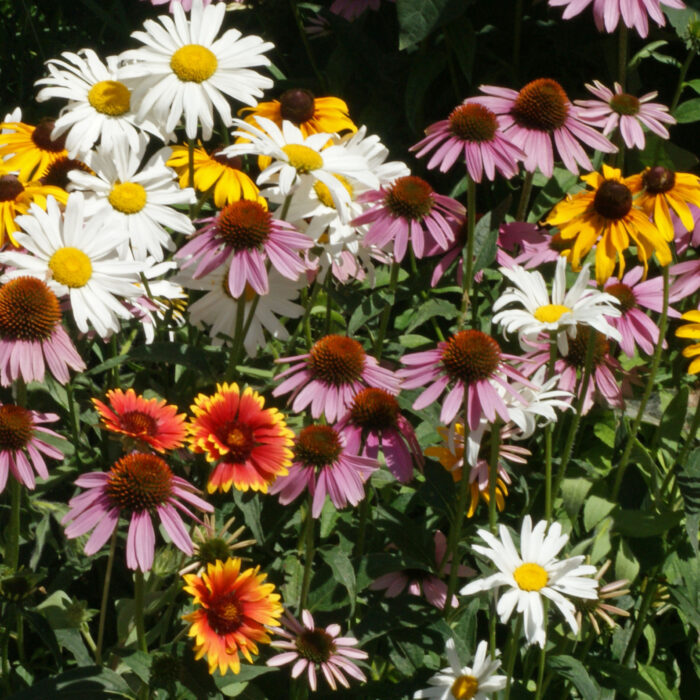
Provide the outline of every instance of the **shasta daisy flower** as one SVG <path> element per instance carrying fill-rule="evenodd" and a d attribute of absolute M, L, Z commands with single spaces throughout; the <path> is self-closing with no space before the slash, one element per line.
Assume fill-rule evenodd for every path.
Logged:
<path fill-rule="evenodd" d="M 267 575 L 259 572 L 260 567 L 241 570 L 241 558 L 229 558 L 208 564 L 207 571 L 200 576 L 193 574 L 184 575 L 184 591 L 191 595 L 196 608 L 193 612 L 183 616 L 184 620 L 192 623 L 187 635 L 195 639 L 195 660 L 206 656 L 210 674 L 218 669 L 222 676 L 230 669 L 237 674 L 240 670 L 240 653 L 251 663 L 253 654 L 258 654 L 258 644 L 269 644 L 270 638 L 266 626 L 277 627 L 283 610 L 273 583 L 264 583 Z"/>
<path fill-rule="evenodd" d="M 217 393 L 211 396 L 199 394 L 191 408 L 195 416 L 188 425 L 190 450 L 195 453 L 204 453 L 209 463 L 218 462 L 208 479 L 207 490 L 211 493 L 218 490 L 226 492 L 232 487 L 244 491 L 251 489 L 265 493 L 275 480 L 287 474 L 287 469 L 292 462 L 293 432 L 287 428 L 283 415 L 275 408 L 264 408 L 264 398 L 247 386 L 241 393 L 238 384 L 217 384 Z"/>
<path fill-rule="evenodd" d="M 506 178 L 514 177 L 518 169 L 517 163 L 524 157 L 524 153 L 504 136 L 499 129 L 499 120 L 503 122 L 503 117 L 498 117 L 477 99 L 466 100 L 454 109 L 447 120 L 437 122 L 425 129 L 426 137 L 410 148 L 419 158 L 435 148 L 435 151 L 427 165 L 428 169 L 438 166 L 441 172 L 447 172 L 461 154 L 464 158 L 469 176 L 476 182 L 480 182 L 484 173 L 489 180 L 494 180 L 497 171 Z"/>
<path fill-rule="evenodd" d="M 700 310 L 693 310 L 683 314 L 681 318 L 689 323 L 681 326 L 677 329 L 675 335 L 682 338 L 689 338 L 695 340 L 700 341 Z M 682 352 L 684 357 L 689 358 L 694 358 L 689 365 L 687 372 L 689 374 L 697 374 L 700 370 L 700 342 L 697 342 L 692 345 L 685 347 Z"/>
<path fill-rule="evenodd" d="M 283 395 L 291 391 L 293 402 L 292 407 L 295 412 L 300 412 L 310 404 L 312 417 L 319 418 L 323 413 L 328 421 L 333 422 L 342 417 L 349 408 L 352 398 L 365 386 L 376 387 L 397 395 L 399 382 L 391 371 L 380 366 L 376 359 L 366 354 L 359 342 L 346 336 L 328 335 L 317 341 L 308 354 L 283 358 L 278 358 L 277 362 L 295 362 L 276 377 L 285 380 L 273 390 L 273 396 Z"/>
<path fill-rule="evenodd" d="M 635 206 L 632 191 L 621 177 L 621 171 L 603 164 L 602 173 L 592 172 L 580 177 L 592 189 L 569 196 L 565 200 L 556 205 L 546 220 L 548 224 L 558 227 L 563 241 L 572 241 L 572 249 L 566 253 L 575 271 L 579 269 L 581 260 L 596 246 L 595 262 L 597 283 L 603 284 L 613 273 L 619 258 L 619 275 L 623 275 L 625 267 L 624 253 L 632 244 L 636 245 L 638 259 L 643 263 L 646 275 L 649 260 L 655 252 L 660 266 L 667 266 L 671 261 L 671 251 L 663 234 L 649 220 L 645 212 Z"/>
<path fill-rule="evenodd" d="M 55 159 L 66 157 L 65 139 L 61 137 L 53 138 L 52 133 L 56 122 L 47 119 L 39 123 L 36 127 L 20 122 L 5 122 L 0 125 L 0 159 L 3 169 L 17 173 L 20 180 L 26 182 L 38 178 Z"/>
<path fill-rule="evenodd" d="M 42 424 L 56 422 L 60 417 L 51 413 L 39 413 L 14 404 L 0 404 L 0 494 L 5 489 L 9 473 L 19 482 L 31 490 L 35 488 L 34 470 L 42 479 L 48 479 L 49 475 L 43 455 L 56 459 L 63 459 L 63 452 L 41 439 L 43 434 L 56 438 L 62 437 Z"/>
<path fill-rule="evenodd" d="M 607 136 L 619 128 L 621 136 L 628 148 L 644 149 L 645 139 L 643 125 L 663 139 L 669 139 L 669 132 L 663 124 L 675 124 L 676 120 L 669 112 L 665 105 L 650 102 L 659 94 L 654 91 L 639 97 L 623 92 L 622 87 L 618 82 L 614 84 L 615 93 L 598 81 L 594 81 L 593 85 L 586 83 L 586 87 L 598 100 L 577 100 L 576 104 L 584 109 L 580 113 L 581 120 L 593 126 L 603 128 L 603 134 Z"/>
<path fill-rule="evenodd" d="M 118 388 L 107 392 L 106 397 L 109 405 L 93 397 L 92 401 L 100 416 L 103 426 L 109 431 L 126 436 L 138 446 L 147 445 L 159 452 L 176 449 L 182 446 L 185 436 L 185 414 L 177 414 L 177 406 L 166 404 L 165 399 L 147 398 L 137 394 L 131 387 L 125 392 Z"/>
<path fill-rule="evenodd" d="M 195 488 L 182 478 L 174 475 L 166 461 L 153 454 L 133 452 L 116 461 L 108 472 L 91 472 L 80 476 L 75 482 L 77 486 L 86 488 L 86 491 L 70 500 L 68 512 L 61 521 L 66 527 L 65 533 L 69 540 L 93 531 L 84 548 L 85 554 L 90 556 L 98 551 L 108 540 L 117 526 L 121 514 L 130 520 L 126 548 L 126 561 L 128 568 L 144 572 L 151 569 L 154 557 L 155 535 L 152 519 L 156 515 L 174 545 L 190 556 L 193 552 L 193 544 L 180 515 L 180 511 L 196 519 L 187 506 L 192 506 L 206 512 L 213 512 L 213 507 L 198 496 Z"/>
<path fill-rule="evenodd" d="M 336 508 L 342 508 L 349 504 L 356 505 L 365 497 L 364 484 L 372 473 L 378 468 L 377 460 L 362 456 L 354 456 L 348 453 L 343 433 L 328 425 L 309 425 L 300 432 L 294 443 L 293 463 L 287 475 L 279 477 L 269 489 L 270 494 L 279 494 L 279 502 L 285 506 L 298 497 L 306 487 L 313 501 L 311 512 L 313 519 L 320 516 L 327 494 Z"/>
<path fill-rule="evenodd" d="M 151 115 L 156 123 L 164 123 L 165 132 L 172 133 L 184 114 L 186 135 L 195 139 L 200 122 L 204 141 L 211 139 L 214 123 L 213 106 L 226 127 L 232 123 L 232 113 L 225 95 L 249 105 L 254 105 L 265 89 L 271 88 L 274 82 L 250 69 L 256 66 L 267 66 L 271 62 L 263 54 L 274 46 L 257 36 L 243 37 L 237 29 L 229 29 L 217 39 L 226 11 L 226 3 L 219 2 L 203 7 L 202 0 L 193 0 L 190 20 L 186 18 L 184 8 L 179 3 L 171 7 L 174 17 L 160 16 L 157 22 L 148 19 L 144 24 L 144 31 L 136 31 L 131 35 L 145 46 L 124 52 L 120 57 L 125 63 L 122 69 L 122 80 L 134 87 L 133 100 L 139 105 L 138 119 Z"/>
<path fill-rule="evenodd" d="M 69 380 L 69 368 L 78 371 L 84 370 L 86 366 L 76 350 L 61 323 L 62 316 L 59 302 L 53 291 L 42 280 L 29 276 L 20 276 L 0 286 L 0 384 L 7 387 L 20 378 L 25 382 L 35 381 L 43 383 L 46 365 L 57 381 L 65 385 Z"/>
<path fill-rule="evenodd" d="M 321 671 L 328 684 L 334 691 L 338 683 L 347 688 L 349 685 L 346 674 L 362 682 L 366 681 L 366 677 L 354 661 L 368 659 L 368 653 L 355 648 L 359 640 L 349 636 L 340 637 L 341 629 L 339 625 L 334 623 L 324 628 L 316 626 L 313 616 L 308 610 L 302 610 L 302 625 L 286 611 L 282 619 L 283 626 L 275 631 L 284 639 L 272 641 L 271 646 L 284 651 L 266 661 L 268 666 L 278 666 L 294 663 L 291 674 L 294 679 L 306 672 L 309 686 L 313 692 L 317 690 L 317 671 Z"/>
<path fill-rule="evenodd" d="M 264 295 L 269 293 L 269 284 L 266 264 L 268 260 L 280 274 L 289 279 L 296 280 L 307 267 L 298 252 L 309 248 L 314 244 L 287 222 L 274 218 L 263 201 L 238 200 L 226 205 L 216 216 L 201 221 L 206 225 L 176 254 L 183 268 L 197 264 L 192 277 L 197 280 L 229 260 L 228 289 L 233 297 L 240 298 L 247 284 L 258 294 Z"/>
<path fill-rule="evenodd" d="M 439 700 L 488 700 L 493 694 L 505 688 L 507 681 L 507 676 L 495 675 L 500 665 L 498 650 L 493 658 L 488 653 L 488 644 L 485 640 L 478 643 L 472 666 L 463 666 L 456 651 L 454 639 L 450 638 L 446 643 L 446 654 L 451 667 L 443 669 L 428 680 L 431 687 L 424 690 L 419 690 L 414 694 L 413 698 L 435 698 Z"/>
<path fill-rule="evenodd" d="M 478 534 L 487 543 L 488 547 L 476 544 L 472 548 L 492 561 L 498 569 L 497 573 L 470 583 L 461 590 L 461 595 L 472 595 L 478 592 L 507 586 L 508 590 L 498 597 L 497 611 L 502 623 L 507 622 L 514 609 L 523 614 L 525 636 L 529 644 L 535 643 L 544 648 L 546 637 L 546 627 L 542 598 L 547 598 L 553 602 L 567 621 L 575 635 L 579 630 L 575 617 L 575 606 L 567 597 L 595 599 L 597 595 L 598 580 L 592 577 L 596 572 L 595 566 L 581 565 L 585 557 L 581 555 L 557 560 L 557 555 L 570 538 L 564 534 L 558 521 L 550 525 L 544 520 L 538 522 L 533 529 L 531 517 L 527 514 L 523 521 L 520 536 L 520 555 L 516 549 L 508 529 L 503 525 L 499 526 L 500 540 L 486 530 L 479 529 Z"/>
<path fill-rule="evenodd" d="M 538 168 L 546 177 L 552 177 L 554 158 L 553 153 L 554 147 L 567 169 L 578 174 L 578 165 L 591 170 L 592 164 L 580 143 L 606 153 L 618 151 L 616 147 L 596 130 L 582 121 L 580 117 L 580 109 L 571 103 L 560 84 L 550 78 L 540 78 L 527 84 L 519 91 L 493 86 L 480 86 L 481 91 L 487 96 L 479 98 L 480 103 L 500 117 L 504 136 L 525 154 L 524 165 L 526 171 L 533 172 Z"/>

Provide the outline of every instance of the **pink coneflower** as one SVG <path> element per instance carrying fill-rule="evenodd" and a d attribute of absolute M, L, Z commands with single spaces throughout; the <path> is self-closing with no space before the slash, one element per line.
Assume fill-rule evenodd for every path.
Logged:
<path fill-rule="evenodd" d="M 375 203 L 373 207 L 352 221 L 353 226 L 371 224 L 363 242 L 365 246 L 375 246 L 382 248 L 392 241 L 395 262 L 401 262 L 407 250 L 409 238 L 416 257 L 423 258 L 432 241 L 446 251 L 455 238 L 455 232 L 465 217 L 465 207 L 452 198 L 439 194 L 424 180 L 415 176 L 405 176 L 397 179 L 391 184 L 358 196 L 357 201 Z"/>
<path fill-rule="evenodd" d="M 41 434 L 61 438 L 56 432 L 43 426 L 42 424 L 58 421 L 58 416 L 50 413 L 41 413 L 11 404 L 0 404 L 0 494 L 4 489 L 10 472 L 18 482 L 33 490 L 35 485 L 34 471 L 44 479 L 50 477 L 42 454 L 60 460 L 64 455 L 61 451 L 39 438 Z"/>
<path fill-rule="evenodd" d="M 580 109 L 570 102 L 566 93 L 559 83 L 549 78 L 540 78 L 525 85 L 520 91 L 494 86 L 480 86 L 481 91 L 488 97 L 480 98 L 484 105 L 498 115 L 503 115 L 503 130 L 508 139 L 525 153 L 524 167 L 527 172 L 534 172 L 537 167 L 547 177 L 552 176 L 554 161 L 554 147 L 567 169 L 578 174 L 578 165 L 589 170 L 593 170 L 593 165 L 581 146 L 581 142 L 605 153 L 618 151 L 615 146 L 597 131 L 580 119 Z"/>
<path fill-rule="evenodd" d="M 517 255 L 513 258 L 510 266 L 519 265 L 527 269 L 539 268 L 543 264 L 557 261 L 563 253 L 571 248 L 572 243 L 563 239 L 559 233 L 552 234 L 536 225 L 523 222 L 512 222 L 501 226 L 499 233 L 499 241 L 503 241 L 503 246 L 512 253 L 518 251 Z M 512 249 L 508 248 L 512 244 Z"/>
<path fill-rule="evenodd" d="M 484 173 L 489 180 L 494 180 L 497 171 L 506 178 L 510 178 L 517 174 L 517 162 L 525 157 L 521 150 L 515 146 L 500 132 L 499 127 L 503 117 L 498 117 L 477 99 L 466 100 L 452 111 L 448 119 L 434 123 L 425 130 L 427 136 L 408 150 L 417 151 L 416 156 L 421 157 L 429 151 L 436 149 L 427 165 L 428 169 L 438 167 L 441 172 L 447 172 L 462 153 L 470 177 L 476 182 L 480 182 Z"/>
<path fill-rule="evenodd" d="M 172 13 L 175 5 L 180 4 L 185 11 L 190 11 L 192 7 L 193 0 L 141 0 L 144 1 L 149 1 L 152 5 L 156 6 L 163 5 L 169 2 L 169 6 L 168 10 Z M 202 5 L 205 6 L 209 5 L 213 0 L 202 0 Z M 234 0 L 237 2 L 241 2 L 241 0 Z"/>
<path fill-rule="evenodd" d="M 402 415 L 396 398 L 383 389 L 368 387 L 363 389 L 353 397 L 349 411 L 341 420 L 338 427 L 342 429 L 347 441 L 348 451 L 376 460 L 380 449 L 384 456 L 388 468 L 397 479 L 403 483 L 409 482 L 413 476 L 413 467 L 414 463 L 421 469 L 424 461 L 422 451 L 410 422 Z"/>
<path fill-rule="evenodd" d="M 312 498 L 312 517 L 316 518 L 320 516 L 327 494 L 336 508 L 343 508 L 349 503 L 356 506 L 365 496 L 364 484 L 369 477 L 378 467 L 376 460 L 362 456 L 354 456 L 348 453 L 343 433 L 328 425 L 310 425 L 301 430 L 294 444 L 294 460 L 287 475 L 279 476 L 269 488 L 269 494 L 279 494 L 279 503 L 286 505 L 298 497 L 306 487 Z"/>
<path fill-rule="evenodd" d="M 46 364 L 56 380 L 63 384 L 69 381 L 69 368 L 79 371 L 84 370 L 86 366 L 74 347 L 68 335 L 61 324 L 62 315 L 59 302 L 53 291 L 40 279 L 33 277 L 16 277 L 0 288 L 0 383 L 6 387 L 16 380 L 43 382 Z"/>
<path fill-rule="evenodd" d="M 700 247 L 700 208 L 692 204 L 687 204 L 692 218 L 691 226 L 686 226 L 676 214 L 675 211 L 671 213 L 673 224 L 675 248 L 679 256 L 684 255 L 689 246 Z"/>
<path fill-rule="evenodd" d="M 242 296 L 247 282 L 255 292 L 261 295 L 267 294 L 269 289 L 266 265 L 267 260 L 286 278 L 296 280 L 306 267 L 298 252 L 312 247 L 313 242 L 299 232 L 289 223 L 273 218 L 265 206 L 258 201 L 240 200 L 228 204 L 214 217 L 203 220 L 207 225 L 176 254 L 185 268 L 197 262 L 193 278 L 197 279 L 214 270 L 230 258 L 230 267 L 228 277 L 228 288 L 234 299 Z"/>
<path fill-rule="evenodd" d="M 295 412 L 300 412 L 310 404 L 312 417 L 318 418 L 323 414 L 329 422 L 334 422 L 346 413 L 352 399 L 363 387 L 370 386 L 380 388 L 392 394 L 397 394 L 399 381 L 391 371 L 379 366 L 376 359 L 366 354 L 359 342 L 346 336 L 329 335 L 318 340 L 307 354 L 277 359 L 279 363 L 296 362 L 276 378 L 285 380 L 273 392 L 273 396 L 283 395 L 291 391 L 293 402 L 292 407 Z"/>
<path fill-rule="evenodd" d="M 508 408 L 496 388 L 497 384 L 512 394 L 517 394 L 508 384 L 507 377 L 528 384 L 524 376 L 505 361 L 511 357 L 503 354 L 497 341 L 490 336 L 478 330 L 462 330 L 444 342 L 439 342 L 437 349 L 409 354 L 401 358 L 401 362 L 409 367 L 396 373 L 403 379 L 402 389 L 409 389 L 431 384 L 414 402 L 413 409 L 419 410 L 433 403 L 449 385 L 453 385 L 443 402 L 440 417 L 441 422 L 449 424 L 464 404 L 466 395 L 467 421 L 470 429 L 476 430 L 483 414 L 492 423 L 498 415 L 505 423 L 509 420 Z"/>
<path fill-rule="evenodd" d="M 626 273 L 621 280 L 611 277 L 606 283 L 603 291 L 619 299 L 619 308 L 622 313 L 620 317 L 606 317 L 609 323 L 620 332 L 619 346 L 626 355 L 633 358 L 636 344 L 646 354 L 651 355 L 659 341 L 659 327 L 639 307 L 647 308 L 658 313 L 662 313 L 663 303 L 663 279 L 659 277 L 640 282 L 644 272 L 642 267 L 635 267 Z M 672 317 L 680 317 L 680 313 L 669 307 L 668 315 Z"/>
<path fill-rule="evenodd" d="M 562 17 L 566 20 L 579 14 L 592 3 L 595 23 L 599 31 L 613 32 L 617 26 L 621 16 L 625 26 L 629 28 L 635 28 L 642 38 L 646 37 L 648 33 L 648 18 L 650 17 L 660 26 L 665 26 L 665 18 L 661 9 L 662 4 L 675 9 L 685 9 L 685 4 L 680 0 L 549 0 L 549 5 L 553 7 L 567 6 Z"/>
<path fill-rule="evenodd" d="M 88 556 L 97 552 L 108 540 L 117 526 L 121 513 L 130 520 L 126 548 L 126 563 L 131 570 L 149 571 L 154 561 L 155 535 L 152 519 L 156 514 L 175 546 L 190 556 L 193 552 L 193 544 L 178 510 L 199 521 L 179 499 L 205 512 L 213 512 L 213 507 L 196 495 L 197 490 L 185 480 L 174 475 L 166 462 L 156 455 L 134 452 L 117 461 L 108 472 L 92 472 L 80 476 L 75 483 L 88 490 L 70 500 L 68 512 L 62 520 L 62 524 L 70 523 L 65 529 L 66 538 L 75 538 L 94 530 L 83 549 Z"/>
<path fill-rule="evenodd" d="M 586 88 L 599 99 L 595 100 L 576 100 L 576 104 L 584 109 L 578 114 L 581 120 L 591 125 L 603 129 L 603 134 L 607 136 L 618 128 L 627 147 L 643 149 L 645 144 L 643 125 L 663 139 L 669 139 L 669 132 L 663 124 L 675 124 L 676 120 L 668 111 L 668 107 L 662 104 L 649 102 L 659 94 L 654 91 L 639 97 L 623 92 L 622 87 L 618 82 L 614 84 L 614 93 L 597 80 L 592 84 L 586 84 Z"/>
<path fill-rule="evenodd" d="M 333 691 L 337 689 L 337 682 L 347 688 L 349 684 L 344 673 L 362 682 L 366 681 L 366 677 L 353 660 L 368 659 L 368 653 L 356 648 L 359 640 L 349 636 L 340 637 L 341 627 L 337 624 L 332 624 L 324 628 L 317 627 L 313 617 L 308 610 L 302 610 L 302 625 L 286 611 L 282 618 L 283 627 L 275 628 L 275 632 L 285 639 L 272 641 L 271 646 L 284 651 L 266 661 L 268 666 L 280 666 L 293 663 L 291 674 L 294 679 L 306 671 L 309 685 L 312 691 L 317 690 L 317 666 L 320 670 Z"/>
<path fill-rule="evenodd" d="M 700 287 L 700 259 L 694 260 L 686 261 L 676 264 L 669 269 L 669 273 L 675 277 L 669 291 L 669 302 L 677 302 L 696 292 Z"/>

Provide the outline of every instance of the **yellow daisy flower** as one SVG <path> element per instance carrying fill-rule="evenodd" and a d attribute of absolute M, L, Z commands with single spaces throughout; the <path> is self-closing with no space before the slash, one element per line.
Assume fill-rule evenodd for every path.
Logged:
<path fill-rule="evenodd" d="M 666 240 L 671 242 L 674 238 L 674 228 L 669 207 L 673 209 L 687 231 L 693 231 L 695 223 L 688 204 L 700 207 L 700 178 L 693 174 L 675 172 L 662 166 L 651 167 L 646 168 L 643 172 L 628 178 L 624 181 L 633 194 L 641 193 L 635 200 L 635 204 L 641 207 L 654 222 Z"/>
<path fill-rule="evenodd" d="M 619 269 L 617 276 L 621 279 L 625 268 L 624 252 L 632 245 L 636 245 L 638 258 L 644 266 L 646 276 L 649 259 L 655 252 L 660 265 L 665 266 L 672 261 L 671 251 L 662 233 L 648 218 L 645 212 L 634 205 L 632 191 L 621 177 L 621 171 L 603 164 L 603 173 L 593 172 L 580 177 L 591 189 L 568 197 L 555 206 L 545 223 L 558 227 L 562 239 L 573 241 L 572 249 L 564 253 L 570 261 L 574 270 L 579 270 L 581 261 L 595 245 L 596 247 L 595 262 L 597 283 L 603 284 L 613 273 L 619 257 Z"/>
<path fill-rule="evenodd" d="M 0 134 L 0 160 L 6 159 L 2 166 L 9 171 L 17 171 L 20 179 L 26 182 L 33 177 L 37 178 L 46 171 L 49 165 L 57 159 L 67 157 L 67 152 L 65 148 L 65 137 L 61 136 L 55 140 L 50 137 L 56 123 L 52 120 L 44 120 L 35 127 L 21 122 L 5 122 L 0 125 L 0 131 L 6 131 Z"/>
<path fill-rule="evenodd" d="M 691 322 L 676 329 L 676 337 L 689 338 L 700 341 L 700 314 L 700 310 L 693 310 L 683 314 L 681 318 Z M 683 356 L 688 358 L 692 357 L 696 358 L 690 364 L 687 371 L 688 374 L 696 374 L 700 372 L 700 342 L 698 342 L 683 349 Z"/>
<path fill-rule="evenodd" d="M 198 147 L 193 150 L 194 186 L 199 192 L 204 192 L 215 185 L 214 194 L 214 201 L 217 208 L 221 209 L 227 204 L 244 199 L 264 203 L 255 184 L 247 174 L 240 169 L 240 158 L 228 158 L 218 148 L 210 153 L 198 141 Z M 182 188 L 189 187 L 189 150 L 186 145 L 172 147 L 172 154 L 166 164 L 174 169 L 179 176 L 179 183 Z"/>

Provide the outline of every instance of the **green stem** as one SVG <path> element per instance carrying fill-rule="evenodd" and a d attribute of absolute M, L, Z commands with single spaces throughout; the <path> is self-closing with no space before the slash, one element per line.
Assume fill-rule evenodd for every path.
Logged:
<path fill-rule="evenodd" d="M 496 626 L 497 622 L 496 601 L 494 597 L 491 601 L 491 610 L 489 618 L 489 651 L 491 655 L 495 657 L 497 649 L 496 642 Z"/>
<path fill-rule="evenodd" d="M 393 261 L 391 268 L 389 286 L 389 290 L 390 298 L 382 310 L 380 319 L 379 328 L 374 347 L 374 354 L 376 359 L 379 360 L 382 354 L 384 341 L 392 309 L 395 305 L 395 298 L 400 266 L 399 262 Z"/>
<path fill-rule="evenodd" d="M 463 297 L 460 318 L 460 326 L 465 326 L 470 302 L 470 297 L 472 282 L 473 259 L 474 243 L 474 235 L 476 219 L 476 184 L 471 177 L 467 174 L 467 239 L 463 263 Z"/>
<path fill-rule="evenodd" d="M 288 355 L 294 351 L 296 341 L 300 333 L 306 326 L 307 319 L 319 293 L 322 285 L 316 280 L 313 286 L 305 307 L 304 313 L 290 339 L 287 344 L 285 351 L 285 355 Z"/>
<path fill-rule="evenodd" d="M 642 633 L 646 619 L 658 586 L 657 581 L 651 581 L 656 572 L 655 568 L 647 580 L 647 586 L 643 596 L 635 622 L 632 634 L 629 639 L 621 664 L 623 667 L 628 665 L 635 650 Z"/>
<path fill-rule="evenodd" d="M 95 652 L 95 659 L 98 666 L 103 664 L 102 653 L 106 615 L 112 571 L 115 556 L 117 535 L 117 528 L 115 528 L 111 538 L 104 583 L 101 602 L 98 629 L 97 644 Z"/>
<path fill-rule="evenodd" d="M 500 422 L 498 419 L 491 425 L 491 438 L 489 468 L 489 501 L 488 505 L 489 515 L 489 525 L 491 532 L 495 535 L 497 532 L 497 519 L 498 521 L 496 491 L 498 476 L 498 464 L 500 441 Z"/>
<path fill-rule="evenodd" d="M 230 382 L 233 380 L 236 374 L 236 367 L 238 363 L 241 349 L 243 346 L 243 340 L 244 338 L 243 329 L 245 317 L 245 289 L 237 301 L 235 325 L 233 341 L 229 357 L 229 362 L 226 374 L 226 380 Z"/>
<path fill-rule="evenodd" d="M 419 274 L 416 257 L 412 247 L 409 247 L 409 257 L 411 266 L 411 270 L 415 279 L 419 279 Z M 436 320 L 435 316 L 432 316 L 430 320 L 437 338 L 440 342 L 444 342 L 445 338 Z M 425 289 L 421 288 L 420 293 L 421 297 L 426 301 L 431 298 L 429 293 Z"/>
<path fill-rule="evenodd" d="M 686 76 L 689 69 L 695 57 L 695 51 L 691 48 L 680 70 L 678 83 L 672 100 L 669 109 L 670 113 L 673 114 L 680 100 L 683 89 Z"/>
<path fill-rule="evenodd" d="M 518 615 L 514 628 L 511 628 L 509 640 L 507 647 L 505 669 L 507 679 L 504 696 L 505 700 L 509 699 L 518 647 L 518 642 L 522 627 L 522 616 Z"/>
<path fill-rule="evenodd" d="M 358 531 L 357 539 L 355 547 L 355 557 L 358 561 L 363 555 L 366 536 L 367 525 L 369 518 L 371 496 L 371 492 L 370 490 L 360 504 Z"/>
<path fill-rule="evenodd" d="M 2 674 L 0 674 L 0 679 L 5 689 L 5 697 L 9 697 L 11 694 L 10 671 L 9 654 L 9 645 L 10 631 L 8 627 L 6 627 L 0 632 L 2 663 Z"/>
<path fill-rule="evenodd" d="M 14 571 L 18 570 L 19 556 L 20 520 L 21 496 L 21 484 L 14 477 L 9 479 L 9 483 L 11 501 L 10 510 L 10 519 L 7 529 L 7 542 L 4 560 L 7 567 Z"/>
<path fill-rule="evenodd" d="M 531 193 L 533 184 L 534 172 L 527 172 L 524 179 L 515 218 L 516 221 L 525 221 L 525 217 L 529 203 Z"/>
<path fill-rule="evenodd" d="M 552 441 L 553 425 L 550 421 L 545 427 L 545 520 L 551 521 L 552 511 Z M 557 335 L 554 331 L 550 336 L 549 341 L 549 349 L 550 351 L 546 378 L 549 379 L 554 376 L 557 346 Z"/>
<path fill-rule="evenodd" d="M 539 700 L 543 697 L 544 685 L 543 681 L 544 675 L 546 656 L 546 643 L 540 650 L 538 664 L 538 670 L 536 691 L 535 700 Z M 548 606 L 547 604 L 548 600 L 543 600 L 545 627 L 546 629 L 547 611 Z"/>
<path fill-rule="evenodd" d="M 143 572 L 137 569 L 134 575 L 134 615 L 137 638 L 138 649 L 144 653 L 148 652 L 144 622 L 144 576 Z"/>
<path fill-rule="evenodd" d="M 619 25 L 618 48 L 618 80 L 624 93 L 626 85 L 628 58 L 628 41 L 629 33 L 628 28 L 624 22 L 620 22 Z"/>
<path fill-rule="evenodd" d="M 308 508 L 306 516 L 304 540 L 304 554 L 305 558 L 301 592 L 299 604 L 299 614 L 306 608 L 311 579 L 311 574 L 314 556 L 314 519 L 312 515 L 312 500 L 309 495 L 308 504 Z"/>
<path fill-rule="evenodd" d="M 612 492 L 611 499 L 614 503 L 619 493 L 625 471 L 629 461 L 635 440 L 641 424 L 645 409 L 655 385 L 655 380 L 661 357 L 664 341 L 668 318 L 669 278 L 668 265 L 663 270 L 663 309 L 659 324 L 659 339 L 655 348 L 650 371 L 646 387 L 640 402 L 639 408 L 626 443 L 623 453 L 619 461 Z"/>

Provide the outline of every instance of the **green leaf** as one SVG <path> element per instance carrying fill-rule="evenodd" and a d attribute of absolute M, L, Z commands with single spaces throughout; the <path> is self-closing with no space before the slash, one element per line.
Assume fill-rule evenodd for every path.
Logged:
<path fill-rule="evenodd" d="M 399 24 L 399 49 L 402 50 L 413 47 L 424 39 L 436 25 L 444 8 L 448 4 L 448 0 L 397 0 L 397 16 Z"/>
<path fill-rule="evenodd" d="M 628 544 L 625 540 L 621 540 L 616 556 L 615 563 L 615 576 L 619 579 L 626 579 L 631 582 L 635 580 L 640 570 L 640 565 Z"/>
<path fill-rule="evenodd" d="M 668 42 L 664 40 L 657 40 L 646 45 L 631 58 L 629 62 L 629 68 L 635 68 L 643 59 L 654 55 L 655 50 L 668 44 Z"/>
<path fill-rule="evenodd" d="M 357 586 L 354 568 L 348 556 L 338 548 L 328 550 L 320 550 L 321 556 L 330 567 L 336 580 L 346 588 L 351 608 L 350 615 L 354 613 Z"/>
<path fill-rule="evenodd" d="M 678 123 L 691 123 L 700 120 L 700 98 L 694 98 L 680 104 L 676 109 L 673 116 L 675 117 Z"/>
<path fill-rule="evenodd" d="M 601 690 L 597 683 L 589 675 L 582 663 L 573 657 L 566 655 L 556 655 L 547 658 L 547 666 L 557 674 L 571 681 L 581 695 L 584 700 L 599 700 L 601 696 Z"/>
<path fill-rule="evenodd" d="M 394 295 L 390 294 L 385 290 L 378 290 L 365 298 L 360 305 L 355 308 L 349 320 L 347 329 L 348 335 L 353 335 L 370 320 L 378 316 L 387 305 L 393 305 L 395 300 Z"/>
<path fill-rule="evenodd" d="M 410 349 L 427 345 L 432 345 L 434 341 L 424 336 L 417 334 L 404 334 L 397 337 L 402 347 Z"/>
<path fill-rule="evenodd" d="M 697 93 L 700 94 L 700 79 L 694 79 L 683 83 L 684 88 L 685 86 L 689 87 Z"/>
<path fill-rule="evenodd" d="M 667 511 L 659 514 L 651 512 L 626 510 L 616 510 L 613 515 L 616 530 L 627 537 L 638 538 L 654 537 L 666 532 L 681 522 L 683 513 Z"/>
<path fill-rule="evenodd" d="M 675 394 L 663 413 L 660 423 L 654 434 L 651 444 L 652 450 L 663 440 L 673 443 L 673 447 L 678 442 L 684 425 L 688 407 L 689 390 L 687 386 L 683 386 Z"/>
<path fill-rule="evenodd" d="M 655 700 L 680 700 L 680 695 L 677 688 L 673 688 L 669 687 L 666 676 L 662 670 L 654 667 L 641 664 L 637 664 L 637 669 L 640 675 L 653 689 L 654 693 L 648 695 Z M 639 694 L 640 700 L 646 696 L 643 694 Z"/>
<path fill-rule="evenodd" d="M 561 490 L 564 508 L 572 521 L 575 519 L 586 500 L 592 485 L 591 480 L 584 478 L 571 478 L 562 480 Z"/>
<path fill-rule="evenodd" d="M 405 330 L 409 333 L 433 317 L 438 316 L 445 319 L 452 319 L 456 317 L 458 311 L 454 304 L 447 300 L 432 298 L 420 305 Z"/>
<path fill-rule="evenodd" d="M 29 689 L 11 696 L 8 700 L 56 700 L 102 700 L 108 698 L 125 697 L 132 698 L 133 696 L 127 683 L 115 672 L 107 668 L 95 666 L 89 666 L 71 670 L 36 683 Z"/>
<path fill-rule="evenodd" d="M 36 612 L 28 610 L 23 610 L 22 616 L 34 630 L 50 650 L 59 665 L 62 665 L 61 653 L 56 635 L 46 618 L 42 615 Z"/>
<path fill-rule="evenodd" d="M 233 488 L 233 497 L 237 506 L 242 510 L 245 524 L 250 530 L 259 545 L 265 542 L 265 532 L 262 526 L 261 521 L 262 504 L 260 499 L 255 497 L 255 494 L 245 494 Z"/>
<path fill-rule="evenodd" d="M 602 520 L 611 513 L 616 506 L 616 504 L 601 497 L 596 495 L 592 495 L 585 501 L 583 517 L 585 530 L 590 531 Z"/>
<path fill-rule="evenodd" d="M 690 455 L 686 465 L 678 475 L 677 480 L 683 499 L 686 518 L 686 529 L 692 546 L 696 555 L 698 554 L 698 529 L 700 522 L 700 448 L 696 448 Z"/>

